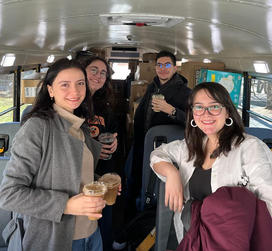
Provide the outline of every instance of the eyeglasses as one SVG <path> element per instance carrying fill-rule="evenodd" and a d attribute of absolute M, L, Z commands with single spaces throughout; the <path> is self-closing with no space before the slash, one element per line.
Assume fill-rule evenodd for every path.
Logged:
<path fill-rule="evenodd" d="M 172 64 L 168 62 L 169 63 L 161 64 L 163 63 L 158 63 L 157 62 L 156 67 L 158 67 L 162 69 L 164 66 L 166 69 L 171 68 Z"/>
<path fill-rule="evenodd" d="M 192 110 L 194 115 L 200 116 L 204 114 L 206 110 L 207 110 L 210 115 L 215 116 L 220 114 L 222 110 L 222 108 L 225 106 L 221 105 L 214 105 L 206 107 L 199 105 L 194 105 L 193 107 L 192 105 Z"/>
<path fill-rule="evenodd" d="M 102 78 L 106 78 L 107 76 L 107 72 L 103 70 L 102 70 L 99 72 L 99 69 L 96 67 L 91 67 L 90 70 L 91 74 L 94 76 L 98 74 L 98 73 L 100 73 L 100 77 Z"/>

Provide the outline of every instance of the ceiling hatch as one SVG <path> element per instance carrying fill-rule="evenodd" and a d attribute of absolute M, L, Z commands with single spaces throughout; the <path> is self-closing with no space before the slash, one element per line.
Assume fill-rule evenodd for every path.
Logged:
<path fill-rule="evenodd" d="M 170 16 L 153 15 L 145 14 L 101 14 L 100 17 L 101 20 L 104 25 L 125 25 L 146 26 L 151 26 L 168 27 L 168 28 L 172 27 L 177 24 L 183 22 L 185 18 L 184 17 Z"/>

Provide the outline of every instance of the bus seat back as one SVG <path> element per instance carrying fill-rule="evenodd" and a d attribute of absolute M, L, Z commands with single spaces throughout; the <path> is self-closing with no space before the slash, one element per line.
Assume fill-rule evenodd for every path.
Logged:
<path fill-rule="evenodd" d="M 8 135 L 9 139 L 7 148 L 8 147 L 7 151 L 5 151 L 4 156 L 10 156 L 10 152 L 13 142 L 14 137 L 18 130 L 19 130 L 20 126 L 20 122 L 8 122 L 4 123 L 0 123 L 0 135 Z"/>

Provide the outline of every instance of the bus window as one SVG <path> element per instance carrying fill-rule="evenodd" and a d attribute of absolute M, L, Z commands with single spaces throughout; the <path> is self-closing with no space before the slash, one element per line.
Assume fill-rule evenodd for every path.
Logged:
<path fill-rule="evenodd" d="M 27 79 L 31 79 L 35 78 L 40 75 L 38 74 L 39 75 L 35 75 L 37 74 L 36 70 L 29 70 L 21 72 L 21 79 L 23 80 Z M 26 107 L 30 105 L 31 104 L 25 103 L 24 104 L 24 100 L 22 95 L 23 91 L 21 91 L 20 109 L 20 118 L 22 118 L 22 113 Z M 24 87 L 22 84 L 22 80 L 21 82 L 21 88 L 25 88 Z"/>
<path fill-rule="evenodd" d="M 250 108 L 251 113 L 250 114 L 250 127 L 265 127 L 272 128 L 272 122 L 271 124 L 272 118 L 272 80 L 266 79 L 259 79 L 257 78 L 252 80 L 251 87 Z"/>
<path fill-rule="evenodd" d="M 3 122 L 9 122 L 13 121 L 13 112 L 12 110 L 7 113 L 4 112 L 13 107 L 13 89 L 14 85 L 13 84 L 14 74 L 0 74 L 0 114 L 3 113 L 5 113 L 1 116 L 0 117 L 0 123 Z"/>
<path fill-rule="evenodd" d="M 129 74 L 130 72 L 130 70 L 128 68 L 128 63 L 119 63 L 115 62 L 113 63 L 112 64 L 112 68 L 114 72 L 113 76 L 112 74 L 112 79 L 115 80 L 125 80 Z"/>

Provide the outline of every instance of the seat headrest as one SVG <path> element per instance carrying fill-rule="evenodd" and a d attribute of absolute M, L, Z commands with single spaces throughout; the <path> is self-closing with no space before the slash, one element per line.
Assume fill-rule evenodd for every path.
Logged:
<path fill-rule="evenodd" d="M 272 138 L 266 138 L 262 140 L 264 141 L 263 142 L 272 150 Z"/>

